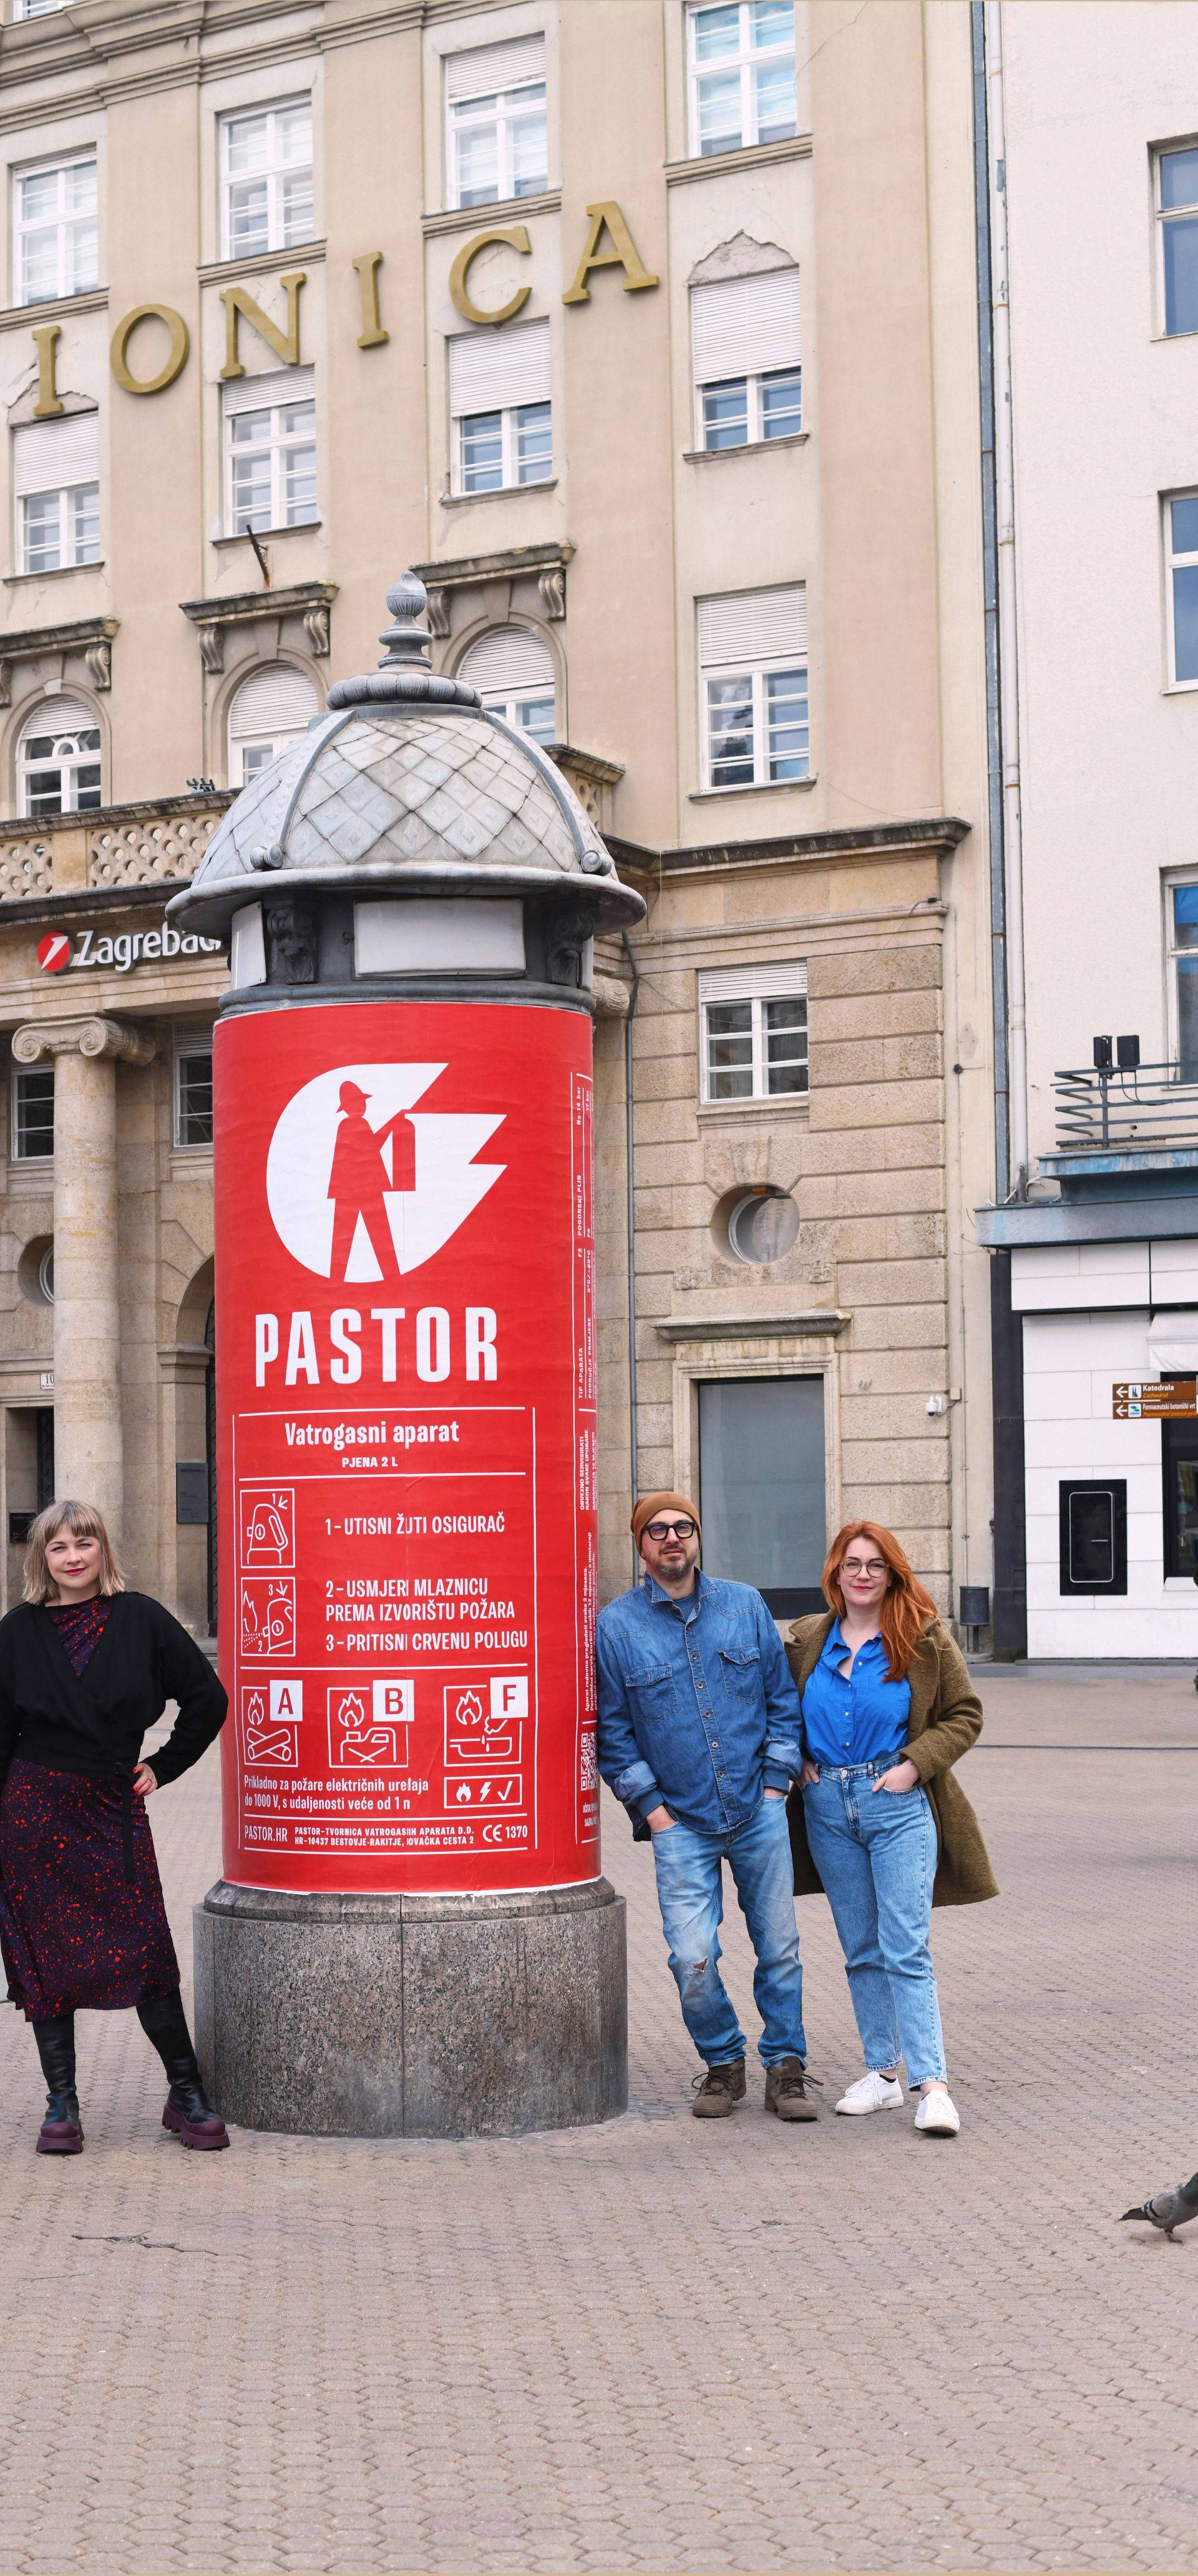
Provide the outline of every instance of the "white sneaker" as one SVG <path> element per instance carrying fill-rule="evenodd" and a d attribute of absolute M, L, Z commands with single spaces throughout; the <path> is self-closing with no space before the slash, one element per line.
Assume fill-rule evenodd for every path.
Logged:
<path fill-rule="evenodd" d="M 960 2129 L 960 2117 L 946 2089 L 938 2088 L 922 2096 L 916 2113 L 914 2125 L 917 2131 L 927 2134 L 956 2135 Z"/>
<path fill-rule="evenodd" d="M 862 2115 L 892 2107 L 901 2107 L 904 2097 L 901 2083 L 897 2077 L 889 2078 L 872 2070 L 853 2083 L 835 2106 L 835 2112 L 848 2115 Z"/>

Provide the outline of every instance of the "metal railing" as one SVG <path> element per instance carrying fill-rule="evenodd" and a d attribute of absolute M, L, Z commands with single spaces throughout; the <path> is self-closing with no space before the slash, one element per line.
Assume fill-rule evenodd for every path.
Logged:
<path fill-rule="evenodd" d="M 1161 1064 L 1059 1071 L 1055 1074 L 1057 1145 L 1060 1151 L 1165 1149 L 1198 1146 L 1198 1064 Z"/>

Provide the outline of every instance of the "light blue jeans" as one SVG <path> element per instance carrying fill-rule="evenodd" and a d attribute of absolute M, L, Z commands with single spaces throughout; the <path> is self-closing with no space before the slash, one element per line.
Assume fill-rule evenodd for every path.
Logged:
<path fill-rule="evenodd" d="M 819 1780 L 802 1791 L 809 1849 L 826 1891 L 844 1955 L 851 1998 L 868 2070 L 884 2073 L 904 2058 L 912 2088 L 946 2075 L 935 1974 L 928 1944 L 938 1837 L 927 1793 L 919 1786 L 906 1792 L 874 1791 L 873 1784 L 902 1755 L 847 1769 L 820 1766 Z"/>
<path fill-rule="evenodd" d="M 793 1867 L 784 1798 L 764 1797 L 754 1815 L 726 1834 L 701 1834 L 676 1823 L 652 1835 L 658 1895 L 671 1970 L 678 1985 L 684 2022 L 699 2054 L 710 2067 L 739 2060 L 746 2054 L 746 2041 L 717 1967 L 722 1954 L 717 1929 L 723 1918 L 722 1860 L 727 1859 L 755 1953 L 754 1996 L 764 2026 L 758 2048 L 766 2067 L 792 2055 L 807 2060 L 802 2017 L 802 1974 L 794 1900 Z"/>

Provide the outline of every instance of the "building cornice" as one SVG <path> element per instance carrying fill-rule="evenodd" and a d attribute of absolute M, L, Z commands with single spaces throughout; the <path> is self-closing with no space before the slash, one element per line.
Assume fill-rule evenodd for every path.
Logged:
<path fill-rule="evenodd" d="M 741 867 L 759 867 L 833 858 L 871 862 L 884 857 L 906 858 L 918 851 L 947 857 L 973 827 L 963 818 L 947 816 L 853 829 L 838 829 L 704 845 L 687 845 L 658 851 L 610 835 L 608 845 L 619 866 L 640 873 L 680 875 Z M 920 908 L 930 910 L 935 899 L 931 898 Z"/>
<path fill-rule="evenodd" d="M 771 143 L 749 146 L 717 155 L 693 156 L 664 165 L 666 184 L 668 188 L 781 162 L 811 158 L 814 138 L 808 133 Z"/>
<path fill-rule="evenodd" d="M 111 646 L 120 625 L 116 617 L 100 616 L 32 629 L 0 629 L 0 708 L 11 703 L 10 671 L 13 664 L 28 661 L 39 661 L 52 654 L 83 659 L 92 685 L 99 693 L 109 690 L 111 683 Z"/>
<path fill-rule="evenodd" d="M 197 629 L 204 668 L 213 674 L 223 670 L 226 637 L 229 629 L 293 617 L 301 618 L 313 656 L 326 659 L 330 650 L 330 611 L 338 593 L 338 584 L 311 579 L 282 588 L 264 588 L 250 593 L 223 595 L 180 603 L 181 611 Z"/>

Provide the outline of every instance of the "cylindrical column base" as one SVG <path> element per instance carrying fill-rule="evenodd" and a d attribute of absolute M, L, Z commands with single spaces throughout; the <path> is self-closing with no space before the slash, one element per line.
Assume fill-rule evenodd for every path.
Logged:
<path fill-rule="evenodd" d="M 510 1894 L 361 1896 L 293 1895 L 217 1883 L 194 1913 L 196 2046 L 212 2101 L 225 2118 L 254 2129 L 326 2136 L 489 2137 L 594 2123 L 619 2114 L 628 2104 L 625 1904 L 601 1878 L 580 1886 Z"/>

